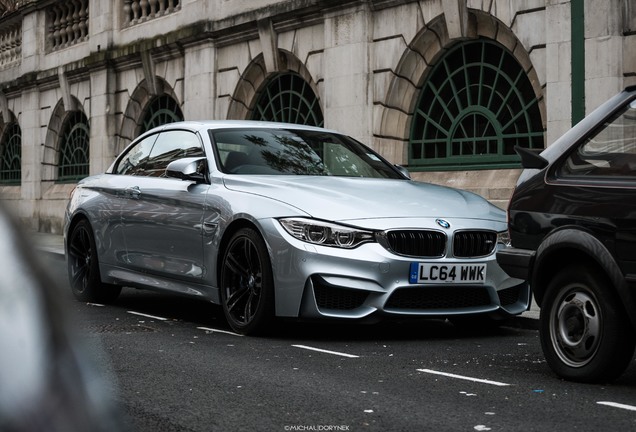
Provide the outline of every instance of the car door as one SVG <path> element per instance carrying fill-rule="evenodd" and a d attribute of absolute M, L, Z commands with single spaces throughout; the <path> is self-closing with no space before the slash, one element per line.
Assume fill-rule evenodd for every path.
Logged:
<path fill-rule="evenodd" d="M 122 209 L 122 220 L 126 245 L 126 260 L 127 266 L 138 271 L 164 278 L 188 280 L 200 280 L 204 274 L 202 230 L 202 222 L 205 199 L 209 185 L 165 177 L 165 169 L 170 162 L 181 158 L 203 156 L 204 152 L 198 135 L 188 130 L 166 130 L 159 134 L 146 161 L 135 175 L 128 189 L 127 202 Z M 154 282 L 159 287 L 170 288 L 169 284 L 164 286 L 158 279 Z"/>
<path fill-rule="evenodd" d="M 82 199 L 87 200 L 87 194 L 94 194 L 96 202 L 100 203 L 93 206 L 96 210 L 90 219 L 93 227 L 101 263 L 117 267 L 125 266 L 126 247 L 124 233 L 124 228 L 122 224 L 122 210 L 126 205 L 131 194 L 130 181 L 132 177 L 142 171 L 141 167 L 147 159 L 157 137 L 157 133 L 142 139 L 129 148 L 119 159 L 115 168 L 111 173 L 102 175 L 97 186 L 90 183 L 83 190 Z"/>

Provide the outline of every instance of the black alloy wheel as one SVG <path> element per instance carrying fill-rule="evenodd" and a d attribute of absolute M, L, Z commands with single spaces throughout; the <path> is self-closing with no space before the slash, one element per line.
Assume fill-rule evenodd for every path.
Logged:
<path fill-rule="evenodd" d="M 121 291 L 121 286 L 101 283 L 101 278 L 95 241 L 92 229 L 87 220 L 81 220 L 76 224 L 68 238 L 68 249 L 67 266 L 70 285 L 75 298 L 80 301 L 108 303 L 114 301 L 119 295 Z"/>
<path fill-rule="evenodd" d="M 266 245 L 258 233 L 253 228 L 242 228 L 235 233 L 230 240 L 224 254 L 221 269 L 221 298 L 223 310 L 230 327 L 237 333 L 248 335 L 262 334 L 268 330 L 273 320 L 274 314 L 274 291 L 271 265 Z"/>
<path fill-rule="evenodd" d="M 633 357 L 636 340 L 636 335 L 612 285 L 606 276 L 597 271 L 580 265 L 574 265 L 566 268 L 556 275 L 549 284 L 541 307 L 540 326 L 540 336 L 542 348 L 548 364 L 557 375 L 569 380 L 585 382 L 607 382 L 615 379 L 624 372 Z"/>

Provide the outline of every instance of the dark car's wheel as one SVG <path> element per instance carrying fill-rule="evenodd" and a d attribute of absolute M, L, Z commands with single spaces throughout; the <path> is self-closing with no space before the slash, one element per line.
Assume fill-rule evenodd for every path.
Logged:
<path fill-rule="evenodd" d="M 80 301 L 108 303 L 114 301 L 119 295 L 121 291 L 121 286 L 102 283 L 99 269 L 99 265 L 93 232 L 89 222 L 85 220 L 80 220 L 73 228 L 68 238 L 68 254 L 67 263 L 69 279 L 72 291 L 75 297 Z"/>
<path fill-rule="evenodd" d="M 609 281 L 600 273 L 581 266 L 572 266 L 563 270 L 554 277 L 548 287 L 542 304 L 540 320 L 540 336 L 542 348 L 548 364 L 558 375 L 566 379 L 585 382 L 611 381 L 619 376 L 627 367 L 633 356 L 636 338 L 629 321 Z"/>
<path fill-rule="evenodd" d="M 236 232 L 230 240 L 223 256 L 221 271 L 221 298 L 223 310 L 230 327 L 236 332 L 242 334 L 261 334 L 268 329 L 273 320 L 274 312 L 274 290 L 271 266 L 266 246 L 263 240 L 257 232 L 250 228 L 243 228 Z"/>

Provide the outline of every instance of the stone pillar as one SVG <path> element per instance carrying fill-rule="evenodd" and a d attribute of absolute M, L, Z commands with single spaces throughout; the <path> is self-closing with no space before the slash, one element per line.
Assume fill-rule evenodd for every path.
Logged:
<path fill-rule="evenodd" d="M 103 68 L 91 71 L 90 78 L 91 97 L 90 102 L 90 116 L 89 120 L 90 128 L 90 163 L 89 174 L 91 175 L 103 172 L 111 165 L 116 156 L 116 141 L 117 129 L 115 115 L 115 99 L 114 90 L 116 86 L 115 73 L 112 69 L 107 66 Z"/>
<path fill-rule="evenodd" d="M 621 1 L 615 0 L 585 0 L 584 4 L 585 10 L 584 30 L 585 44 L 585 74 L 586 114 L 590 112 L 623 89 L 623 28 Z"/>
<path fill-rule="evenodd" d="M 90 50 L 92 53 L 107 49 L 113 44 L 113 29 L 115 6 L 120 4 L 120 2 L 97 0 L 89 0 L 89 38 Z"/>
<path fill-rule="evenodd" d="M 24 16 L 22 23 L 22 58 L 20 66 L 22 76 L 23 75 L 40 69 L 40 54 L 43 53 L 46 39 L 45 30 L 45 11 L 34 11 Z"/>
<path fill-rule="evenodd" d="M 372 145 L 373 92 L 370 53 L 371 48 L 369 40 L 372 34 L 372 26 L 370 12 L 363 8 L 325 19 L 325 46 L 323 58 L 324 84 L 324 94 L 320 95 L 324 103 L 325 127 L 335 129 L 352 136 L 368 145 Z"/>
<path fill-rule="evenodd" d="M 39 121 L 40 117 L 39 108 L 40 96 L 37 87 L 28 87 L 22 91 L 21 99 L 22 105 L 22 111 L 20 119 L 22 146 L 22 176 L 21 190 L 22 196 L 18 212 L 28 228 L 35 230 L 39 230 L 38 204 L 42 196 L 42 174 L 43 144 L 44 140 L 41 134 Z"/>
<path fill-rule="evenodd" d="M 548 146 L 571 128 L 571 106 L 571 24 L 570 3 L 550 2 L 546 5 L 546 35 L 546 58 L 550 60 L 546 61 L 546 92 L 547 136 L 546 145 Z"/>
<path fill-rule="evenodd" d="M 184 95 L 184 116 L 186 120 L 207 120 L 216 118 L 215 103 L 216 87 L 214 73 L 216 69 L 216 49 L 211 41 L 209 43 L 186 47 L 184 57 L 185 68 Z"/>

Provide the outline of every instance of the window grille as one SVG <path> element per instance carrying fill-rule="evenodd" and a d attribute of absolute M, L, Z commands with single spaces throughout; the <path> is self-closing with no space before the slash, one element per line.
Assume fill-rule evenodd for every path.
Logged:
<path fill-rule="evenodd" d="M 13 122 L 6 125 L 0 144 L 0 184 L 7 185 L 16 185 L 21 183 L 21 129 L 17 123 Z"/>
<path fill-rule="evenodd" d="M 141 127 L 140 135 L 145 132 L 155 127 L 174 122 L 181 121 L 184 119 L 182 112 L 177 102 L 171 97 L 167 95 L 163 95 L 153 99 L 146 109 L 143 119 Z"/>
<path fill-rule="evenodd" d="M 58 181 L 65 182 L 77 181 L 89 175 L 89 153 L 90 131 L 87 119 L 85 115 L 78 110 L 69 114 L 62 129 L 59 158 L 58 175 Z"/>
<path fill-rule="evenodd" d="M 300 75 L 293 73 L 284 73 L 271 79 L 262 91 L 252 112 L 252 120 L 284 122 L 322 127 L 324 122 L 323 116 L 318 99 L 310 86 Z"/>
<path fill-rule="evenodd" d="M 421 91 L 413 116 L 409 146 L 409 166 L 427 169 L 451 169 L 510 168 L 519 166 L 519 158 L 513 149 L 515 145 L 536 149 L 544 148 L 544 134 L 538 100 L 527 75 L 513 55 L 503 46 L 493 41 L 479 40 L 459 44 L 450 50 L 433 68 Z"/>

